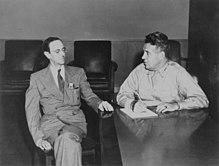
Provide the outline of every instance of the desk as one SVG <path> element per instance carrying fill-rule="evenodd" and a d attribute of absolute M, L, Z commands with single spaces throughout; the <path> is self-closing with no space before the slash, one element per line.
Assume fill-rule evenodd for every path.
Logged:
<path fill-rule="evenodd" d="M 214 166 L 219 165 L 219 142 L 218 125 L 208 116 L 208 112 L 206 109 L 194 110 L 187 110 L 174 112 L 163 115 L 158 118 L 133 120 L 123 113 L 117 108 L 113 114 L 110 115 L 104 114 L 109 117 L 104 117 L 101 113 L 100 124 L 101 157 L 101 165 L 106 165 L 113 166 L 111 165 L 136 166 L 202 166 Z"/>

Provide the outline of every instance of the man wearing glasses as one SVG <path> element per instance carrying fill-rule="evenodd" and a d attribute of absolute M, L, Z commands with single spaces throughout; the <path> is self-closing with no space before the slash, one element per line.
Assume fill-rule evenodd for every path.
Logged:
<path fill-rule="evenodd" d="M 80 98 L 84 99 L 96 112 L 100 109 L 102 111 L 113 111 L 113 107 L 107 102 L 101 100 L 98 96 L 93 93 L 87 80 L 85 72 L 82 68 L 65 66 L 65 61 L 66 49 L 63 44 L 62 40 L 56 37 L 50 37 L 43 41 L 42 49 L 45 55 L 50 61 L 50 64 L 44 69 L 32 74 L 30 80 L 30 85 L 26 92 L 26 99 L 25 108 L 27 120 L 30 132 L 36 145 L 43 150 L 49 150 L 54 149 L 54 154 L 57 166 L 66 166 L 71 165 L 80 166 L 82 165 L 81 156 L 82 155 L 81 144 L 82 139 L 86 136 L 87 130 L 86 125 L 86 120 L 83 112 L 80 108 L 81 104 Z M 44 115 L 40 115 L 42 111 Z"/>
<path fill-rule="evenodd" d="M 156 106 L 156 113 L 163 113 L 168 111 L 172 111 L 184 109 L 192 109 L 208 107 L 209 102 L 206 96 L 200 87 L 197 83 L 185 69 L 175 62 L 168 59 L 168 48 L 169 50 L 168 37 L 164 34 L 159 32 L 155 32 L 146 36 L 145 43 L 143 47 L 144 53 L 142 57 L 143 62 L 134 69 L 129 75 L 120 88 L 120 90 L 117 96 L 117 101 L 119 105 L 126 108 L 131 109 L 135 112 L 139 112 L 139 110 L 144 110 L 145 107 L 152 106 Z"/>

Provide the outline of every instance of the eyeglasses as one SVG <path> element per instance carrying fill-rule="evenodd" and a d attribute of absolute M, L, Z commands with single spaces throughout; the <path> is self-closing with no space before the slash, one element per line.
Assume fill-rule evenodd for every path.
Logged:
<path fill-rule="evenodd" d="M 57 54 L 59 54 L 61 51 L 65 53 L 67 52 L 67 48 L 65 47 L 61 48 L 63 49 L 59 49 L 52 51 L 55 52 Z"/>

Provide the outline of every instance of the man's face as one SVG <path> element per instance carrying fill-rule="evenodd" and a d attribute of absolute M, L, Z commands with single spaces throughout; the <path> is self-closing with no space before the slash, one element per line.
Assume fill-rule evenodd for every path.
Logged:
<path fill-rule="evenodd" d="M 65 61 L 66 49 L 63 44 L 62 41 L 58 40 L 54 40 L 56 41 L 53 41 L 49 44 L 50 52 L 45 52 L 45 54 L 52 64 L 56 66 L 63 65 L 65 64 Z"/>
<path fill-rule="evenodd" d="M 149 44 L 151 43 L 146 43 L 145 45 L 144 43 L 143 49 L 144 53 L 142 57 L 142 58 L 144 62 L 145 68 L 149 70 L 156 70 L 159 66 L 163 60 L 164 56 L 164 52 L 159 49 L 161 48 L 157 48 L 157 46 Z"/>

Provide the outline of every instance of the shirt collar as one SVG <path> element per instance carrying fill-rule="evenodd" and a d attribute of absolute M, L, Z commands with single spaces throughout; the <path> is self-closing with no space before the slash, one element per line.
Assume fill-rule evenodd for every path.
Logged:
<path fill-rule="evenodd" d="M 62 69 L 64 72 L 64 65 L 60 65 L 62 66 L 59 68 L 52 64 L 50 64 L 50 69 L 54 71 L 58 71 L 60 68 L 62 72 Z"/>
<path fill-rule="evenodd" d="M 147 70 L 147 74 L 149 75 L 160 74 L 162 78 L 163 77 L 165 76 L 165 72 L 167 68 L 169 65 L 169 61 L 167 61 L 164 65 L 164 66 L 160 68 L 160 69 L 155 71 Z"/>
<path fill-rule="evenodd" d="M 65 80 L 65 69 L 64 65 L 60 65 L 62 66 L 59 68 L 58 68 L 54 65 L 50 63 L 50 67 L 49 65 L 51 72 L 52 70 L 53 75 L 56 76 L 59 69 L 61 69 L 61 72 L 60 73 L 64 80 Z"/>

